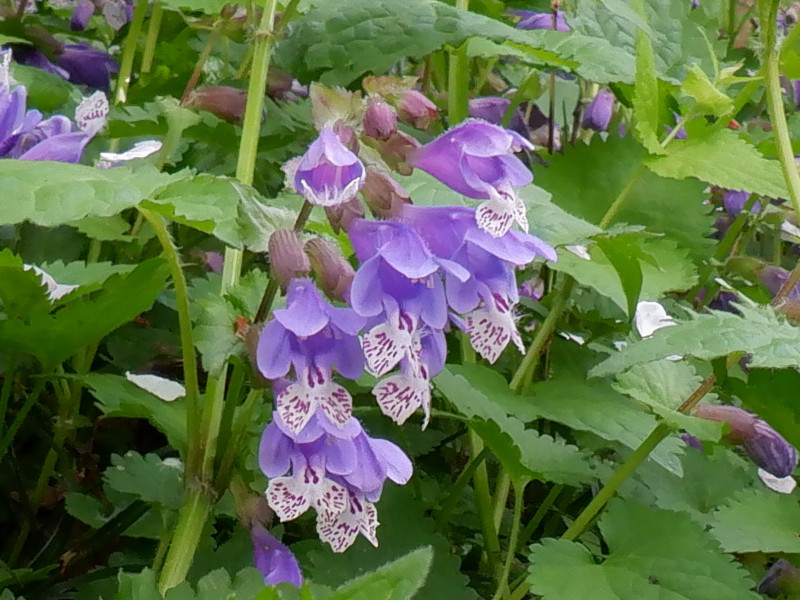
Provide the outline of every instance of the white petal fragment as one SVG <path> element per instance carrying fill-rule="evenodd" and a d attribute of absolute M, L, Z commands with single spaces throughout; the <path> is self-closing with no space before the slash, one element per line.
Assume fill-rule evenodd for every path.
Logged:
<path fill-rule="evenodd" d="M 127 380 L 164 401 L 171 402 L 186 395 L 186 391 L 184 386 L 178 382 L 155 375 L 151 374 L 135 374 L 130 372 L 126 372 L 126 376 Z"/>
<path fill-rule="evenodd" d="M 668 315 L 662 305 L 658 302 L 646 301 L 640 301 L 637 305 L 634 317 L 634 324 L 639 334 L 642 338 L 646 338 L 652 335 L 658 330 L 663 328 L 676 325 L 675 321 Z"/>
<path fill-rule="evenodd" d="M 780 478 L 775 476 L 759 467 L 758 472 L 759 477 L 765 485 L 774 491 L 784 494 L 791 494 L 797 485 L 797 482 L 791 475 L 786 477 Z"/>
<path fill-rule="evenodd" d="M 108 100 L 103 92 L 98 91 L 93 94 L 82 101 L 76 109 L 75 116 L 76 123 L 81 131 L 90 136 L 94 136 L 105 126 L 109 109 Z"/>

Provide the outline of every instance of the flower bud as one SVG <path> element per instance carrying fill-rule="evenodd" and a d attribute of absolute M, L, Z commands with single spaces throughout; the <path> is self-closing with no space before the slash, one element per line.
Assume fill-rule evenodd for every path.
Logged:
<path fill-rule="evenodd" d="M 413 171 L 413 167 L 410 166 L 409 161 L 414 150 L 420 147 L 419 141 L 399 131 L 394 134 L 384 141 L 378 141 L 376 146 L 383 159 L 392 170 L 396 171 L 402 175 L 410 175 Z"/>
<path fill-rule="evenodd" d="M 784 559 L 779 559 L 769 568 L 759 583 L 756 589 L 757 592 L 772 598 L 785 597 L 794 597 L 800 590 L 800 571 L 791 563 Z"/>
<path fill-rule="evenodd" d="M 324 207 L 325 213 L 332 228 L 336 234 L 343 229 L 347 230 L 353 219 L 364 217 L 364 208 L 357 196 L 353 196 L 348 202 L 334 206 Z"/>
<path fill-rule="evenodd" d="M 366 109 L 363 121 L 364 132 L 369 136 L 381 140 L 386 140 L 397 131 L 397 113 L 385 102 L 378 99 L 371 99 Z"/>
<path fill-rule="evenodd" d="M 77 4 L 72 13 L 70 20 L 70 29 L 74 31 L 83 31 L 88 25 L 89 21 L 95 10 L 94 4 L 88 0 L 82 0 Z"/>
<path fill-rule="evenodd" d="M 403 206 L 411 202 L 408 192 L 388 174 L 374 167 L 367 167 L 365 184 L 361 192 L 373 216 L 380 219 L 393 218 L 399 214 Z"/>
<path fill-rule="evenodd" d="M 717 405 L 701 402 L 694 408 L 694 415 L 700 418 L 712 421 L 727 423 L 730 430 L 727 439 L 731 442 L 737 444 L 743 443 L 747 439 L 753 438 L 757 434 L 756 427 L 758 419 L 755 415 L 735 406 L 723 405 Z"/>
<path fill-rule="evenodd" d="M 510 105 L 510 99 L 499 97 L 482 97 L 473 99 L 469 101 L 469 115 L 472 117 L 482 119 L 496 125 L 502 125 L 503 118 Z M 530 138 L 530 131 L 524 120 L 521 112 L 518 107 L 515 108 L 507 128 L 516 132 L 526 139 Z"/>
<path fill-rule="evenodd" d="M 782 268 L 771 266 L 766 266 L 757 274 L 769 292 L 771 296 L 775 296 L 789 277 L 789 272 Z M 794 286 L 794 288 L 786 296 L 788 300 L 795 301 L 800 301 L 800 282 Z"/>
<path fill-rule="evenodd" d="M 294 278 L 307 276 L 311 269 L 308 258 L 296 233 L 289 229 L 278 229 L 271 234 L 268 243 L 268 249 L 270 260 L 270 269 L 272 277 L 276 279 L 284 292 L 289 281 Z"/>
<path fill-rule="evenodd" d="M 613 93 L 606 89 L 601 89 L 587 107 L 584 113 L 581 126 L 586 129 L 591 129 L 597 131 L 607 131 L 613 115 L 615 97 Z"/>
<path fill-rule="evenodd" d="M 402 95 L 398 104 L 398 114 L 401 120 L 419 129 L 427 129 L 430 125 L 432 121 L 438 118 L 438 109 L 435 104 L 420 92 L 416 90 L 406 90 Z"/>
<path fill-rule="evenodd" d="M 744 441 L 743 446 L 747 454 L 756 464 L 769 473 L 779 478 L 787 477 L 793 473 L 798 463 L 798 455 L 796 449 L 766 422 L 758 419 L 755 424 L 756 435 Z"/>
<path fill-rule="evenodd" d="M 333 244 L 321 238 L 313 238 L 306 243 L 304 248 L 310 260 L 311 265 L 316 277 L 317 286 L 332 300 L 348 301 L 350 288 L 355 272 L 352 266 L 345 259 Z"/>
<path fill-rule="evenodd" d="M 183 106 L 208 111 L 229 123 L 240 123 L 244 115 L 247 98 L 247 91 L 227 86 L 212 86 L 191 91 Z"/>
<path fill-rule="evenodd" d="M 333 127 L 333 130 L 336 134 L 343 145 L 351 151 L 358 154 L 359 146 L 359 141 L 354 129 L 348 125 L 338 121 Z"/>

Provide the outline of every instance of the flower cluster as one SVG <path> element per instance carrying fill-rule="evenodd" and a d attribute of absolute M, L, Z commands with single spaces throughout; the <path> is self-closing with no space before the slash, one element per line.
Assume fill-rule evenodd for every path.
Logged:
<path fill-rule="evenodd" d="M 55 115 L 46 119 L 37 109 L 26 110 L 27 98 L 27 89 L 23 86 L 14 84 L 9 74 L 11 51 L 0 51 L 0 158 L 13 158 L 36 161 L 47 160 L 76 163 L 80 160 L 84 149 L 93 136 L 105 125 L 108 108 L 108 101 L 102 92 L 98 92 L 86 99 L 77 107 L 75 118 L 77 130 L 73 130 L 73 123 L 64 115 Z"/>
<path fill-rule="evenodd" d="M 275 395 L 275 417 L 262 436 L 259 466 L 269 479 L 266 499 L 281 521 L 290 521 L 314 508 L 319 537 L 339 553 L 351 545 L 359 534 L 377 546 L 377 511 L 374 505 L 387 479 L 403 485 L 413 472 L 409 459 L 392 442 L 370 438 L 354 416 L 352 395 L 334 377 L 356 380 L 366 371 L 379 379 L 372 391 L 382 412 L 400 425 L 421 407 L 426 427 L 430 417 L 431 379 L 442 370 L 446 357 L 445 331 L 453 325 L 465 331 L 477 353 L 493 364 L 510 342 L 524 350 L 513 311 L 520 297 L 514 271 L 540 257 L 556 261 L 555 250 L 529 233 L 510 230 L 514 221 L 527 230 L 526 210 L 515 189 L 532 181 L 530 170 L 512 153 L 534 147 L 525 137 L 479 118 L 465 122 L 424 146 L 398 143 L 397 119 L 426 128 L 425 112 L 436 108 L 416 91 L 373 80 L 370 95 L 364 102 L 354 94 L 311 87 L 312 109 L 320 98 L 314 118 L 320 134 L 304 155 L 286 165 L 287 181 L 309 204 L 323 207 L 333 228 L 347 233 L 359 265 L 355 272 L 333 245 L 317 237 L 303 244 L 294 232 L 276 231 L 269 241 L 271 274 L 286 294 L 286 307 L 276 310 L 259 335 L 255 360 L 261 374 L 271 381 Z M 424 207 L 412 205 L 410 195 L 387 173 L 391 166 L 419 167 L 461 194 L 484 201 L 477 209 L 460 206 Z M 366 167 L 357 154 L 364 143 L 376 151 Z M 359 191 L 377 220 L 365 219 Z M 346 305 L 337 307 L 323 297 L 320 288 L 332 299 Z M 313 269 L 316 283 L 308 277 Z"/>

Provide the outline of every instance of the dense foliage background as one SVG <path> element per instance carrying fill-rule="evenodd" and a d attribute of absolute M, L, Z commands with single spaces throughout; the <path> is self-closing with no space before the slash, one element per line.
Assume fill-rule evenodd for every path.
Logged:
<path fill-rule="evenodd" d="M 800 6 L 776 0 L 303 0 L 224 3 L 219 0 L 7 1 L 0 7 L 0 44 L 11 51 L 8 82 L 0 77 L 0 599 L 731 600 L 800 596 L 800 506 L 792 474 L 800 445 Z M 527 218 L 530 233 L 546 243 L 526 260 L 503 259 L 520 301 L 506 313 L 499 358 L 472 348 L 479 334 L 451 308 L 442 369 L 430 380 L 430 422 L 419 410 L 399 426 L 383 413 L 372 393 L 379 379 L 365 371 L 359 379 L 336 378 L 369 437 L 390 440 L 413 462 L 411 479 L 387 482 L 377 502 L 377 548 L 368 541 L 368 530 L 342 553 L 320 539 L 311 512 L 281 523 L 264 494 L 273 479 L 259 466 L 259 442 L 287 382 L 264 378 L 263 348 L 255 351 L 268 312 L 285 308 L 287 281 L 314 272 L 317 284 L 344 306 L 352 271 L 367 263 L 351 219 L 402 219 L 402 207 L 479 207 L 498 198 L 459 192 L 445 185 L 457 170 L 478 164 L 443 159 L 443 166 L 412 168 L 418 148 L 474 117 L 514 129 L 534 150 L 513 142 L 535 182 L 488 186 L 522 202 L 514 230 Z M 333 130 L 336 147 L 383 174 L 344 207 L 313 206 L 317 201 L 296 185 L 290 161 Z M 303 244 L 318 236 L 343 256 L 334 274 L 270 240 L 274 232 L 294 229 Z M 295 555 L 304 579 L 301 589 L 285 578 Z M 406 479 L 388 458 L 381 465 L 383 479 Z M 515 322 L 524 353 L 512 341 Z"/>

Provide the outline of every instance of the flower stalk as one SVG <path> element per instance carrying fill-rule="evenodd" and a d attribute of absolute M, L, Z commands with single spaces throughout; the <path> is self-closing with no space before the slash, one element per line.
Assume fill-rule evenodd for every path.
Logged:
<path fill-rule="evenodd" d="M 135 7 L 129 30 L 123 46 L 120 68 L 116 85 L 114 103 L 117 104 L 125 103 L 127 98 L 127 93 L 132 73 L 134 60 L 141 31 L 148 4 L 148 0 L 138 0 Z"/>

